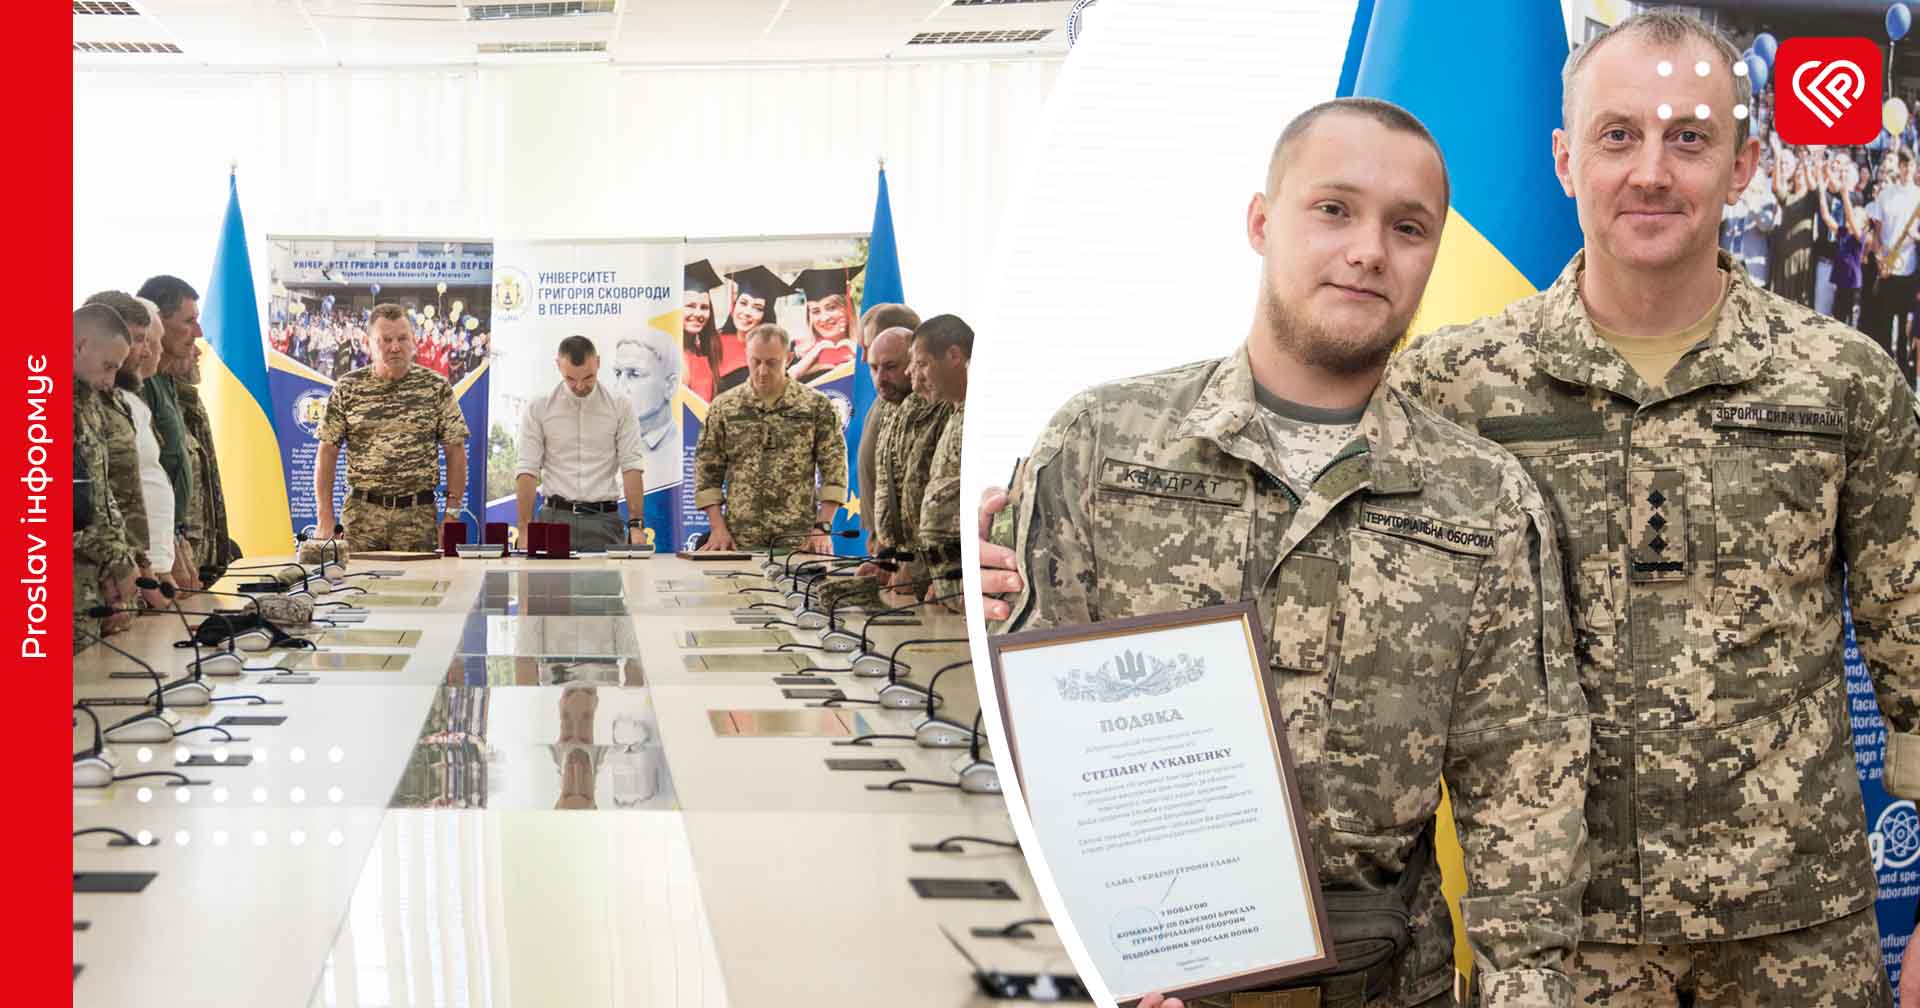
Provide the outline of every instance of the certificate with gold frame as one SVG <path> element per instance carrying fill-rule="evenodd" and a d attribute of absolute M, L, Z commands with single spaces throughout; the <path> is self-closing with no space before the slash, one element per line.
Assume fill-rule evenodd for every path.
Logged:
<path fill-rule="evenodd" d="M 1016 772 L 1042 852 L 1070 917 L 1107 988 L 1125 1005 L 1153 992 L 1183 997 L 1285 986 L 1286 979 L 1323 971 L 1335 963 L 1314 855 L 1266 659 L 1265 638 L 1251 602 L 1182 612 L 1002 635 L 987 642 L 1007 736 L 1001 740 Z"/>

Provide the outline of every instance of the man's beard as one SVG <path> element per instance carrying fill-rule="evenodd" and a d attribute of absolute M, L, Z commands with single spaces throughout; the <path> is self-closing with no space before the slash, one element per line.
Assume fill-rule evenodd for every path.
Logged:
<path fill-rule="evenodd" d="M 199 362 L 186 354 L 181 356 L 169 356 L 164 358 L 159 371 L 190 385 L 198 385 L 202 377 Z"/>
<path fill-rule="evenodd" d="M 1337 336 L 1321 324 L 1293 311 L 1268 290 L 1265 295 L 1264 312 L 1275 342 L 1280 349 L 1309 366 L 1340 377 L 1356 376 L 1383 368 L 1407 329 L 1390 318 L 1379 330 L 1356 337 Z"/>

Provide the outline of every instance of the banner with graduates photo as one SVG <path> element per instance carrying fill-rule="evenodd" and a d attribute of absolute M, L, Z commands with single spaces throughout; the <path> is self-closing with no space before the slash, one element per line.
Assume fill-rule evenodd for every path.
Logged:
<path fill-rule="evenodd" d="M 265 316 L 269 387 L 294 531 L 313 525 L 317 512 L 314 481 L 319 429 L 334 383 L 351 371 L 373 363 L 366 333 L 372 307 L 389 301 L 405 307 L 416 334 L 416 363 L 446 378 L 453 387 L 469 429 L 466 501 L 479 502 L 484 484 L 493 285 L 492 241 L 269 236 L 270 273 Z M 336 515 L 344 504 L 347 465 L 343 457 L 332 488 Z M 444 482 L 444 461 L 434 484 Z"/>
<path fill-rule="evenodd" d="M 710 527 L 706 514 L 693 507 L 693 456 L 712 398 L 746 381 L 745 337 L 757 324 L 778 323 L 793 339 L 789 376 L 821 391 L 834 403 L 845 436 L 853 420 L 861 300 L 868 241 L 864 235 L 810 237 L 694 240 L 685 244 L 680 317 L 685 380 L 681 389 L 684 480 L 675 539 L 681 545 Z M 861 513 L 857 495 L 835 526 Z M 837 547 L 857 552 L 861 545 L 856 539 L 836 542 Z"/>

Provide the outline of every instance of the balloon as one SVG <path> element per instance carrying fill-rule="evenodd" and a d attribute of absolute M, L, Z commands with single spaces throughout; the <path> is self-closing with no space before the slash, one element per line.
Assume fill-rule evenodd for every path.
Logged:
<path fill-rule="evenodd" d="M 1773 65 L 1778 43 L 1774 36 L 1769 33 L 1763 32 L 1755 37 L 1752 47 L 1752 51 L 1761 56 L 1766 63 L 1769 71 Z"/>
<path fill-rule="evenodd" d="M 447 289 L 447 285 L 445 282 L 441 282 L 436 285 L 436 290 L 438 294 L 444 295 Z"/>
<path fill-rule="evenodd" d="M 480 321 L 475 317 L 471 316 L 466 316 L 464 323 L 464 328 L 469 331 L 477 330 Z"/>
<path fill-rule="evenodd" d="M 1769 74 L 1769 67 L 1765 60 L 1757 53 L 1749 49 L 1744 55 L 1744 59 L 1748 68 L 1748 76 L 1754 93 L 1758 94 L 1765 89 Z"/>
<path fill-rule="evenodd" d="M 463 301 L 456 299 L 451 303 L 450 310 L 450 317 L 459 317 L 462 313 L 464 306 Z"/>
<path fill-rule="evenodd" d="M 420 308 L 420 314 L 424 317 L 430 319 L 434 317 L 436 309 L 434 305 L 425 305 Z"/>
<path fill-rule="evenodd" d="M 304 313 L 304 304 L 299 301 L 292 301 L 289 306 L 289 313 L 296 316 L 300 315 Z"/>
<path fill-rule="evenodd" d="M 1897 137 L 1904 129 L 1908 123 L 1909 117 L 1909 111 L 1905 104 L 1898 98 L 1889 98 L 1882 106 L 1882 121 L 1887 133 Z"/>
<path fill-rule="evenodd" d="M 1912 24 L 1911 14 L 1905 3 L 1897 2 L 1890 5 L 1886 13 L 1885 20 L 1886 30 L 1890 41 L 1900 41 L 1909 31 Z"/>
<path fill-rule="evenodd" d="M 370 286 L 371 294 L 377 297 L 381 289 L 381 285 L 377 283 Z"/>

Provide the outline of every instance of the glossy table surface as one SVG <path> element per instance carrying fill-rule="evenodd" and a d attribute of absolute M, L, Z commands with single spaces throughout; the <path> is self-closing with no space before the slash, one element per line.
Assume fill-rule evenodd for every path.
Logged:
<path fill-rule="evenodd" d="M 109 827 L 152 836 L 152 846 L 112 846 L 102 834 L 74 839 L 75 873 L 154 872 L 140 893 L 75 893 L 76 1005 L 239 1004 L 266 1006 L 986 1005 L 954 940 L 990 970 L 1072 972 L 1050 928 L 1023 940 L 972 937 L 971 930 L 1045 915 L 1019 852 L 966 841 L 938 853 L 913 849 L 955 836 L 1012 839 L 1001 797 L 895 780 L 953 781 L 972 753 L 893 740 L 841 745 L 856 733 L 908 734 L 925 713 L 860 704 L 887 681 L 848 674 L 849 656 L 817 650 L 818 631 L 752 623 L 779 610 L 758 562 L 694 563 L 663 555 L 652 559 L 355 561 L 350 570 L 397 570 L 396 578 L 350 578 L 367 593 L 320 596 L 364 605 L 364 622 L 299 630 L 319 651 L 242 653 L 253 667 L 284 666 L 311 684 L 272 670 L 209 678 L 214 704 L 170 710 L 182 731 L 233 717 L 285 717 L 284 723 L 192 731 L 169 743 L 109 743 L 118 774 L 179 771 L 192 785 L 156 776 L 74 791 L 75 828 Z M 134 700 L 93 707 L 108 725 L 135 713 L 152 684 L 130 660 L 96 645 L 74 659 L 74 698 Z M 159 612 L 111 640 L 172 680 L 191 658 L 178 617 Z M 959 616 L 922 606 L 902 625 L 871 628 L 876 652 L 910 639 L 962 637 Z M 911 878 L 993 879 L 1010 885 L 1015 899 L 921 899 Z M 941 715 L 969 724 L 978 705 L 970 667 L 940 677 Z M 932 644 L 902 651 L 909 682 L 966 657 L 964 644 Z M 853 703 L 822 707 L 772 680 L 779 673 L 825 677 Z M 899 770 L 830 770 L 827 759 L 896 759 Z M 73 734 L 76 752 L 93 741 L 84 715 Z"/>

